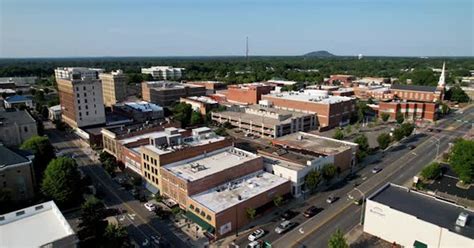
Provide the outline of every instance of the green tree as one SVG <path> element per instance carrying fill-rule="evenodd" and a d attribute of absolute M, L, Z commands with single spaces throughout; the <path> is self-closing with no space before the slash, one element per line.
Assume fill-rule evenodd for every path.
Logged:
<path fill-rule="evenodd" d="M 350 125 L 346 126 L 344 130 L 346 134 L 350 134 L 352 131 L 352 127 L 353 126 Z"/>
<path fill-rule="evenodd" d="M 341 229 L 337 229 L 335 233 L 331 235 L 331 236 L 328 242 L 328 247 L 331 248 L 349 248 L 349 246 L 347 243 L 346 238 L 345 240 L 343 233 L 339 230 Z"/>
<path fill-rule="evenodd" d="M 75 161 L 69 158 L 61 157 L 52 160 L 48 165 L 45 171 L 43 180 L 41 186 L 41 192 L 47 197 L 52 199 L 60 206 L 70 206 L 78 202 L 81 198 L 82 189 L 81 186 L 80 174 Z"/>
<path fill-rule="evenodd" d="M 452 101 L 459 102 L 468 102 L 470 98 L 469 97 L 459 85 L 458 85 L 451 87 L 446 93 L 445 99 Z"/>
<path fill-rule="evenodd" d="M 312 170 L 306 175 L 305 180 L 305 184 L 308 189 L 312 192 L 314 192 L 314 191 L 320 183 L 321 181 L 321 172 L 318 170 Z"/>
<path fill-rule="evenodd" d="M 181 122 L 181 127 L 183 128 L 187 127 L 190 123 L 191 121 L 191 117 L 193 112 L 192 107 L 190 104 L 182 103 L 178 103 L 173 109 L 173 117 L 177 120 Z"/>
<path fill-rule="evenodd" d="M 333 136 L 334 139 L 342 140 L 344 138 L 344 134 L 342 130 L 340 128 L 336 129 L 336 130 Z"/>
<path fill-rule="evenodd" d="M 414 124 L 408 123 L 403 123 L 400 127 L 400 128 L 402 131 L 404 136 L 407 137 L 411 135 L 414 130 L 415 127 Z"/>
<path fill-rule="evenodd" d="M 422 169 L 421 174 L 422 177 L 427 180 L 435 179 L 439 177 L 441 175 L 442 169 L 440 164 L 436 162 L 434 162 Z"/>
<path fill-rule="evenodd" d="M 360 134 L 354 139 L 354 143 L 357 143 L 359 146 L 359 150 L 368 151 L 369 149 L 368 139 L 367 138 L 365 134 Z"/>
<path fill-rule="evenodd" d="M 327 164 L 323 166 L 321 170 L 322 177 L 327 181 L 330 181 L 337 173 L 337 168 L 332 164 Z"/>
<path fill-rule="evenodd" d="M 56 157 L 55 155 L 54 148 L 51 144 L 49 140 L 46 136 L 33 136 L 22 144 L 21 149 L 25 150 L 29 150 L 33 152 L 34 156 L 33 162 L 35 178 L 37 182 L 42 182 L 43 174 L 46 168 L 50 161 Z"/>
<path fill-rule="evenodd" d="M 474 140 L 470 140 L 459 139 L 455 143 L 452 149 L 449 157 L 449 161 L 453 169 L 459 177 L 462 182 L 467 183 L 471 183 L 474 176 Z"/>
<path fill-rule="evenodd" d="M 379 145 L 379 148 L 383 150 L 384 149 L 386 149 L 389 145 L 391 141 L 391 138 L 389 134 L 387 133 L 382 133 L 377 137 L 377 141 Z"/>
<path fill-rule="evenodd" d="M 84 245 L 89 244 L 89 245 L 96 244 L 100 241 L 104 234 L 107 223 L 104 219 L 106 216 L 105 207 L 102 201 L 94 197 L 89 197 L 81 206 L 81 211 L 79 227 L 80 229 L 78 233 L 79 238 L 83 243 Z"/>
<path fill-rule="evenodd" d="M 103 247 L 108 248 L 108 247 L 113 248 L 122 248 L 131 247 L 131 246 L 128 234 L 126 228 L 120 225 L 112 224 L 108 224 L 106 228 L 105 229 L 103 237 Z"/>
<path fill-rule="evenodd" d="M 280 207 L 282 205 L 283 201 L 284 200 L 282 196 L 276 195 L 278 196 L 274 197 L 273 202 L 276 207 Z"/>
<path fill-rule="evenodd" d="M 116 169 L 118 168 L 118 164 L 116 158 L 112 155 L 104 151 L 102 151 L 99 155 L 99 160 L 102 164 L 103 168 L 112 176 L 116 175 L 115 174 Z"/>
<path fill-rule="evenodd" d="M 191 116 L 190 123 L 193 127 L 195 125 L 202 124 L 203 120 L 201 113 L 196 111 L 193 111 Z"/>
<path fill-rule="evenodd" d="M 398 124 L 402 124 L 404 121 L 404 117 L 402 113 L 398 112 L 397 111 L 396 117 L 396 121 Z"/>
<path fill-rule="evenodd" d="M 381 119 L 385 122 L 387 122 L 389 120 L 390 116 L 390 114 L 384 112 L 382 113 L 381 114 Z"/>
<path fill-rule="evenodd" d="M 400 128 L 396 128 L 393 132 L 393 137 L 396 141 L 400 141 L 405 135 L 405 132 Z"/>
<path fill-rule="evenodd" d="M 445 103 L 443 103 L 445 102 L 441 103 L 441 111 L 442 115 L 445 115 L 449 113 L 450 111 L 450 110 L 449 106 Z"/>
<path fill-rule="evenodd" d="M 256 210 L 253 208 L 246 208 L 246 215 L 249 220 L 251 220 L 255 219 L 256 215 Z"/>
<path fill-rule="evenodd" d="M 412 83 L 418 85 L 432 85 L 432 86 L 436 85 L 438 80 L 437 79 L 432 70 L 428 69 L 429 70 L 423 70 L 415 69 L 411 74 Z"/>

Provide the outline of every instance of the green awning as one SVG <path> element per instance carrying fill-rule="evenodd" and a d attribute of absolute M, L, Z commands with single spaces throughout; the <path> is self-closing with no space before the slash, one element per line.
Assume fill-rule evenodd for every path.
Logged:
<path fill-rule="evenodd" d="M 200 217 L 193 213 L 189 211 L 187 211 L 185 215 L 186 215 L 186 217 L 195 223 L 199 225 L 202 229 L 207 231 L 211 233 L 214 233 L 214 227 L 205 221 L 200 218 Z"/>
<path fill-rule="evenodd" d="M 427 248 L 429 247 L 425 244 L 419 241 L 415 240 L 414 245 L 413 243 L 413 248 Z"/>

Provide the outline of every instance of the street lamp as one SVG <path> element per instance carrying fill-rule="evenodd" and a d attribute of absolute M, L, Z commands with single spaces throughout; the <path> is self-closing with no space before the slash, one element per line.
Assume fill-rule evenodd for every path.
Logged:
<path fill-rule="evenodd" d="M 362 192 L 362 191 L 355 187 L 354 190 L 358 191 L 362 196 L 362 204 L 361 208 L 362 207 L 361 211 L 360 222 L 361 226 L 363 224 L 363 220 L 364 214 L 365 204 L 366 198 L 365 193 Z M 355 198 L 352 195 L 348 194 L 348 197 L 351 199 Z"/>

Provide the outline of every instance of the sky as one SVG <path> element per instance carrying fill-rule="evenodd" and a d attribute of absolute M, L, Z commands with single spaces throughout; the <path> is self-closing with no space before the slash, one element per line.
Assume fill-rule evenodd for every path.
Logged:
<path fill-rule="evenodd" d="M 249 55 L 301 55 L 311 51 L 326 50 L 337 55 L 396 56 L 474 56 L 474 1 L 468 0 L 239 0 L 0 0 L 0 57 L 78 57 L 101 56 L 208 56 L 245 55 L 245 38 L 249 37 Z"/>

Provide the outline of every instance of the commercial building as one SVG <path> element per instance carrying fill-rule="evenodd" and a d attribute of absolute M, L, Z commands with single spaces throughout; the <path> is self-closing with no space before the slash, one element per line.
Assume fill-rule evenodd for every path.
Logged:
<path fill-rule="evenodd" d="M 61 109 L 61 105 L 56 105 L 48 108 L 49 111 L 48 115 L 48 119 L 52 121 L 62 120 L 61 119 L 61 113 L 62 113 Z"/>
<path fill-rule="evenodd" d="M 192 96 L 190 97 L 180 98 L 180 102 L 186 103 L 191 105 L 194 111 L 196 111 L 202 114 L 202 115 L 206 115 L 209 111 L 218 107 L 219 106 L 218 102 L 209 97 L 203 96 Z"/>
<path fill-rule="evenodd" d="M 353 83 L 353 82 L 356 78 L 355 76 L 351 75 L 330 75 L 329 82 L 329 84 L 334 85 L 342 85 L 345 87 L 351 87 Z"/>
<path fill-rule="evenodd" d="M 121 114 L 130 118 L 137 122 L 143 122 L 152 120 L 163 119 L 164 117 L 164 111 L 162 107 L 153 103 L 142 101 L 137 101 L 135 102 L 125 102 L 113 105 L 113 112 Z"/>
<path fill-rule="evenodd" d="M 117 70 L 109 73 L 100 73 L 99 78 L 101 79 L 102 85 L 103 101 L 106 107 L 110 107 L 118 102 L 125 100 L 127 94 L 126 89 L 127 91 L 127 78 L 125 74 L 124 74 L 122 70 Z"/>
<path fill-rule="evenodd" d="M 275 88 L 273 85 L 261 83 L 251 83 L 249 84 L 229 85 L 226 94 L 227 101 L 230 102 L 240 104 L 248 105 L 252 104 L 256 104 L 262 99 L 262 95 L 268 94 Z"/>
<path fill-rule="evenodd" d="M 187 82 L 187 84 L 197 85 L 199 86 L 203 86 L 206 88 L 207 94 L 212 94 L 216 92 L 217 90 L 221 90 L 226 89 L 226 85 L 224 82 L 216 81 L 190 81 L 192 82 Z"/>
<path fill-rule="evenodd" d="M 212 120 L 221 123 L 229 123 L 239 129 L 251 134 L 263 137 L 274 138 L 300 131 L 307 131 L 315 129 L 317 126 L 317 121 L 314 114 L 293 111 L 275 108 L 271 107 L 267 101 L 261 101 L 259 105 L 253 105 L 240 109 L 217 112 L 212 112 L 211 115 Z"/>
<path fill-rule="evenodd" d="M 179 80 L 185 77 L 185 68 L 175 68 L 171 66 L 153 66 L 149 68 L 142 68 L 141 71 L 144 74 L 150 74 L 154 79 L 161 80 Z"/>
<path fill-rule="evenodd" d="M 401 101 L 395 100 L 397 101 L 381 101 L 375 109 L 377 110 L 379 115 L 386 113 L 390 115 L 390 119 L 395 120 L 397 113 L 401 114 L 407 119 L 414 120 L 418 120 L 435 121 L 437 118 L 437 114 L 438 106 L 436 103 L 428 102 L 409 102 Z"/>
<path fill-rule="evenodd" d="M 394 96 L 391 92 L 390 88 L 388 87 L 377 85 L 366 86 L 362 85 L 358 85 L 358 86 L 353 87 L 354 94 L 357 98 L 362 99 L 366 99 L 373 98 L 379 100 L 385 100 L 389 99 L 390 100 L 394 98 Z"/>
<path fill-rule="evenodd" d="M 367 198 L 364 218 L 364 232 L 380 238 L 389 242 L 398 244 L 404 247 L 444 247 L 448 248 L 455 247 L 474 247 L 474 223 L 472 220 L 474 212 L 471 210 L 455 204 L 430 195 L 411 190 L 408 188 L 392 184 L 387 184 Z"/>
<path fill-rule="evenodd" d="M 68 68 L 57 68 L 55 72 L 60 102 L 62 109 L 62 120 L 72 127 L 76 128 L 104 124 L 106 120 L 104 107 L 101 81 L 97 75 L 104 70 L 98 69 L 92 69 L 77 67 L 70 67 Z"/>
<path fill-rule="evenodd" d="M 150 82 L 142 82 L 142 97 L 145 101 L 157 104 L 161 106 L 166 107 L 171 105 L 176 102 L 178 102 L 181 97 L 196 96 L 201 96 L 206 94 L 206 89 L 204 86 L 200 86 L 189 84 L 184 84 L 176 82 L 164 81 L 152 81 Z"/>
<path fill-rule="evenodd" d="M 22 201 L 34 198 L 34 190 L 35 180 L 32 160 L 34 156 L 32 155 L 26 156 L 8 148 L 0 144 L 0 189 L 6 190 L 11 193 L 11 200 L 16 201 Z"/>
<path fill-rule="evenodd" d="M 32 99 L 29 97 L 24 96 L 20 95 L 13 95 L 15 96 L 6 97 L 8 98 L 4 99 L 4 106 L 6 109 L 13 108 L 18 108 L 22 106 L 29 107 L 27 108 L 32 108 L 34 107 Z"/>
<path fill-rule="evenodd" d="M 38 135 L 37 128 L 37 124 L 35 120 L 28 112 L 24 110 L 23 111 L 17 110 L 19 111 L 0 111 L 0 142 L 8 146 L 19 146 L 25 141 L 35 135 Z"/>
<path fill-rule="evenodd" d="M 77 247 L 78 240 L 74 232 L 69 224 L 53 201 L 49 201 L 2 215 L 0 215 L 0 247 L 40 247 L 49 248 L 64 247 L 68 248 Z"/>
<path fill-rule="evenodd" d="M 321 129 L 328 129 L 349 123 L 350 117 L 355 110 L 355 99 L 349 97 L 339 96 L 331 96 L 328 91 L 320 90 L 303 90 L 305 91 L 293 92 L 286 92 L 263 95 L 261 99 L 266 100 L 275 107 L 278 108 L 288 110 L 316 114 L 320 130 Z"/>

